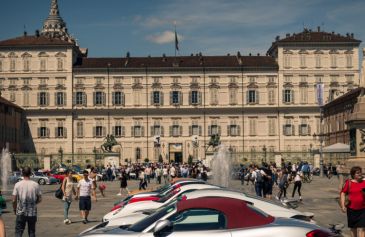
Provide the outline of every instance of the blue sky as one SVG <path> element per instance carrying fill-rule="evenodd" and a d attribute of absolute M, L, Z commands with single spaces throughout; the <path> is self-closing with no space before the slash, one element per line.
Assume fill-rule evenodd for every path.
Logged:
<path fill-rule="evenodd" d="M 205 55 L 218 55 L 235 54 L 238 50 L 244 55 L 260 53 L 264 55 L 277 34 L 284 38 L 286 33 L 300 32 L 305 27 L 314 29 L 318 26 L 328 32 L 334 31 L 341 34 L 354 33 L 356 39 L 365 40 L 365 0 L 253 0 L 249 1 L 243 0 L 133 0 L 59 0 L 60 14 L 66 22 L 70 33 L 77 39 L 80 46 L 89 48 L 89 57 L 117 57 L 124 56 L 129 51 L 132 56 L 160 56 L 164 53 L 168 55 L 174 55 L 174 21 L 176 21 L 179 38 L 180 55 L 189 55 L 201 52 Z M 35 29 L 40 29 L 49 12 L 50 0 L 1 0 L 0 17 L 0 40 L 6 39 L 22 35 L 24 24 L 29 34 L 34 34 Z"/>

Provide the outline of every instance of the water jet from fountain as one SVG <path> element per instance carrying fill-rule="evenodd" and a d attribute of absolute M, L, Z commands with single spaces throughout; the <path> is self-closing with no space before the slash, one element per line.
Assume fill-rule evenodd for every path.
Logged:
<path fill-rule="evenodd" d="M 8 148 L 4 148 L 2 149 L 0 165 L 1 164 L 0 168 L 1 178 L 1 190 L 3 191 L 7 191 L 8 189 L 8 178 L 11 171 L 11 159 L 10 154 Z"/>
<path fill-rule="evenodd" d="M 213 174 L 213 178 L 212 182 L 215 186 L 216 185 L 224 187 L 228 187 L 231 176 L 231 160 L 229 150 L 222 144 L 218 146 L 211 163 L 212 172 Z"/>

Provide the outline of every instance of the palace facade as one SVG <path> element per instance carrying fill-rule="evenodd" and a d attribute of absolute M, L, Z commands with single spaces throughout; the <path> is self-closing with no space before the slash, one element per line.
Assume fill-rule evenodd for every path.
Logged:
<path fill-rule="evenodd" d="M 32 142 L 23 143 L 24 152 L 34 152 L 42 154 L 57 154 L 61 148 L 64 153 L 89 154 L 94 150 L 99 150 L 107 134 L 112 134 L 121 145 L 114 148 L 124 160 L 141 161 L 148 157 L 152 162 L 161 159 L 187 162 L 189 155 L 196 159 L 204 159 L 206 146 L 212 134 L 220 134 L 222 143 L 237 152 L 264 151 L 273 152 L 308 151 L 319 146 L 319 142 L 313 139 L 313 133 L 319 134 L 321 125 L 317 94 L 318 83 L 324 85 L 324 104 L 360 85 L 359 48 L 361 41 L 355 39 L 353 34 L 342 35 L 332 32 L 305 29 L 301 33 L 287 34 L 284 38 L 276 37 L 266 55 L 245 55 L 205 56 L 200 53 L 188 56 L 171 57 L 164 55 L 160 57 L 132 57 L 128 52 L 124 58 L 89 58 L 86 49 L 81 48 L 69 34 L 65 23 L 60 16 L 57 1 L 52 0 L 50 12 L 41 31 L 33 35 L 25 34 L 16 38 L 0 41 L 0 88 L 2 96 L 25 109 Z"/>

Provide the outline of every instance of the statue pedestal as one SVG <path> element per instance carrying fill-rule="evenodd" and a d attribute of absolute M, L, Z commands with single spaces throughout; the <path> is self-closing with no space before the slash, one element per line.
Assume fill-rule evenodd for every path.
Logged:
<path fill-rule="evenodd" d="M 108 165 L 119 167 L 119 157 L 113 156 L 105 156 L 104 159 L 104 166 L 106 167 Z"/>

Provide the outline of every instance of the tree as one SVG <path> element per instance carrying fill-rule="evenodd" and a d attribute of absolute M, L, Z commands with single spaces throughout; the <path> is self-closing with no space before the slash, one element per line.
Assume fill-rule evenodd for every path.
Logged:
<path fill-rule="evenodd" d="M 145 163 L 148 163 L 150 161 L 148 160 L 150 159 L 146 158 L 144 159 Z"/>
<path fill-rule="evenodd" d="M 163 158 L 161 154 L 160 153 L 158 161 L 159 163 L 163 163 Z"/>
<path fill-rule="evenodd" d="M 194 156 L 190 155 L 188 157 L 188 163 L 190 166 L 193 162 L 193 157 Z"/>

